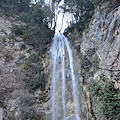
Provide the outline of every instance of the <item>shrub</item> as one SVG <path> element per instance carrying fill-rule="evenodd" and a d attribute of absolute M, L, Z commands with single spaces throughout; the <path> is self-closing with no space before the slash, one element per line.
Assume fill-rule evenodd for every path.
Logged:
<path fill-rule="evenodd" d="M 45 76 L 46 75 L 42 74 L 43 68 L 40 62 L 40 56 L 37 54 L 32 54 L 27 60 L 24 64 L 24 69 L 27 70 L 27 74 L 28 78 L 26 81 L 26 85 L 28 89 L 32 92 L 37 89 L 39 88 L 40 90 L 44 90 L 45 88 Z"/>
<path fill-rule="evenodd" d="M 13 25 L 11 29 L 12 30 L 12 34 L 13 33 L 16 35 L 23 35 L 23 26 L 21 25 L 22 26 L 14 25 Z"/>
<path fill-rule="evenodd" d="M 15 37 L 15 35 L 13 34 L 9 34 L 8 39 L 14 39 Z"/>
<path fill-rule="evenodd" d="M 28 23 L 30 24 L 22 25 L 17 26 L 19 25 L 13 25 L 11 29 L 12 30 L 12 34 L 18 35 L 23 38 L 23 39 L 25 42 L 26 43 L 29 45 L 31 45 L 36 49 L 41 49 L 41 50 L 45 48 L 45 46 L 46 46 L 51 42 L 51 38 L 50 36 L 52 35 L 51 32 L 52 34 L 51 30 L 50 30 L 47 28 L 43 26 L 39 27 L 38 25 L 32 23 Z"/>
<path fill-rule="evenodd" d="M 30 108 L 26 108 L 22 109 L 21 115 L 21 119 L 24 120 L 43 120 L 43 118 L 44 120 L 43 115 L 38 115 L 34 109 Z"/>
<path fill-rule="evenodd" d="M 91 62 L 92 62 L 93 67 L 97 69 L 99 68 L 99 61 L 98 57 L 94 57 Z"/>
<path fill-rule="evenodd" d="M 27 57 L 23 54 L 22 54 L 19 56 L 19 60 L 23 60 Z"/>
<path fill-rule="evenodd" d="M 103 81 L 101 82 L 103 82 L 100 86 L 100 83 L 93 82 L 90 86 L 90 91 L 91 95 L 94 100 L 92 101 L 95 102 L 97 100 L 98 103 L 101 102 L 101 105 L 99 106 L 95 103 L 94 103 L 97 109 L 95 109 L 100 111 L 101 110 L 108 120 L 119 120 L 120 116 L 120 99 L 119 97 L 120 91 L 118 91 L 115 89 L 113 84 L 109 82 Z M 97 114 L 97 111 L 96 112 Z"/>
<path fill-rule="evenodd" d="M 45 86 L 44 75 L 38 74 L 34 74 L 32 77 L 27 80 L 27 86 L 30 91 L 33 91 L 39 88 L 41 89 L 39 90 L 44 90 Z"/>
<path fill-rule="evenodd" d="M 24 50 L 27 48 L 25 44 L 20 44 L 20 48 Z"/>
<path fill-rule="evenodd" d="M 26 60 L 22 65 L 25 70 L 31 69 L 30 68 L 28 64 Z"/>
<path fill-rule="evenodd" d="M 93 68 L 93 73 L 96 73 L 99 69 L 99 58 L 97 57 L 93 57 L 95 58 L 91 59 L 91 61 Z"/>
<path fill-rule="evenodd" d="M 6 38 L 6 36 L 3 36 L 0 40 L 3 42 L 5 42 Z"/>
<path fill-rule="evenodd" d="M 96 95 L 97 96 L 101 94 L 100 92 L 102 91 L 99 91 L 103 88 L 98 84 L 95 82 L 93 82 L 90 86 L 90 91 L 91 95 L 94 95 L 92 96 Z"/>
<path fill-rule="evenodd" d="M 103 101 L 102 99 L 103 103 L 103 111 L 105 112 L 103 112 L 106 116 L 108 120 L 119 120 L 120 116 L 120 100 L 119 96 L 118 96 L 120 92 L 115 89 L 113 84 L 110 83 L 108 86 L 107 85 L 104 93 L 102 97 L 103 97 Z"/>
<path fill-rule="evenodd" d="M 24 22 L 26 22 L 26 23 L 30 21 L 30 15 L 27 14 L 29 13 L 23 12 L 18 16 L 18 19 Z"/>
<path fill-rule="evenodd" d="M 4 57 L 7 62 L 10 62 L 8 61 L 13 60 L 13 56 L 11 54 L 9 50 L 5 49 L 4 48 L 3 53 Z"/>

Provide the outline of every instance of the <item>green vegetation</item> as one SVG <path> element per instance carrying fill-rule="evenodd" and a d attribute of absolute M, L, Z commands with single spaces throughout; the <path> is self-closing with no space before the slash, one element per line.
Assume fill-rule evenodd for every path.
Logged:
<path fill-rule="evenodd" d="M 53 36 L 50 29 L 54 29 L 53 30 L 54 33 L 56 22 L 57 21 L 54 21 L 55 25 L 53 27 L 52 25 L 53 21 L 53 17 L 55 20 L 55 4 L 53 3 L 58 3 L 62 0 L 52 0 L 52 8 L 50 8 L 50 6 L 45 4 L 44 0 L 39 0 L 41 1 L 36 4 L 31 4 L 30 0 L 25 0 L 27 1 L 21 0 L 2 0 L 1 3 L 0 8 L 4 9 L 5 13 L 19 14 L 18 18 L 24 22 L 28 23 L 27 24 L 27 26 L 24 26 L 26 28 L 24 29 L 22 25 L 22 27 L 16 28 L 18 30 L 15 30 L 15 34 L 20 35 L 22 34 L 24 39 L 28 39 L 27 40 L 34 36 L 34 40 L 35 39 L 35 35 L 37 40 L 41 38 L 49 42 L 51 41 L 47 40 Z M 75 0 L 73 1 L 69 0 L 65 0 L 63 5 L 60 7 L 63 9 L 64 13 L 68 12 L 73 14 L 75 19 L 75 23 L 71 23 L 71 24 L 65 31 L 66 35 L 68 32 L 68 31 L 70 32 L 74 31 L 75 27 L 78 31 L 82 31 L 87 28 L 88 28 L 89 23 L 93 17 L 94 11 L 97 6 L 101 1 L 99 0 Z M 47 35 L 43 34 L 45 33 L 49 34 Z M 45 37 L 46 35 L 47 37 L 47 38 Z M 35 32 L 32 31 L 37 31 Z M 37 37 L 36 35 L 37 33 Z M 15 11 L 17 12 L 14 12 Z"/>
<path fill-rule="evenodd" d="M 96 110 L 95 112 L 97 113 L 95 114 L 99 116 L 99 112 L 102 111 L 104 115 L 107 119 L 108 120 L 119 120 L 120 116 L 120 96 L 119 98 L 120 91 L 116 90 L 114 87 L 113 83 L 107 81 L 109 80 L 105 77 L 105 76 L 103 73 L 100 77 L 100 80 L 97 82 L 93 82 L 90 86 L 90 91 L 92 98 L 93 103 L 91 104 L 95 104 Z M 100 102 L 100 106 L 99 104 Z"/>
<path fill-rule="evenodd" d="M 15 35 L 22 37 L 25 42 L 26 43 L 33 46 L 36 49 L 41 50 L 45 50 L 47 45 L 50 43 L 51 43 L 52 38 L 54 34 L 54 30 L 53 32 L 48 26 L 48 24 L 52 24 L 51 17 L 53 14 L 49 7 L 45 5 L 46 4 L 40 2 L 40 3 L 31 6 L 28 12 L 23 12 L 19 15 L 18 19 L 21 20 L 21 21 L 27 23 L 24 25 L 13 25 L 11 31 L 12 29 L 12 34 Z"/>
<path fill-rule="evenodd" d="M 85 29 L 89 27 L 88 26 L 90 22 L 93 17 L 94 13 L 94 11 L 99 3 L 102 1 L 98 0 L 75 0 L 73 1 L 69 0 L 65 0 L 65 5 L 64 5 L 65 7 L 63 8 L 65 12 L 69 12 L 73 14 L 76 22 L 71 24 L 65 31 L 66 35 L 68 32 L 73 32 L 74 30 L 75 29 L 76 29 L 81 32 Z"/>
<path fill-rule="evenodd" d="M 47 46 L 51 43 L 52 38 L 54 34 L 54 30 L 51 30 L 50 24 L 51 26 L 54 15 L 54 11 L 51 10 L 50 6 L 46 5 L 44 1 L 45 0 L 39 0 L 41 1 L 36 4 L 30 4 L 31 0 L 1 0 L 0 3 L 0 11 L 2 11 L 7 17 L 12 16 L 18 20 L 22 21 L 24 23 L 20 25 L 13 25 L 11 29 L 13 33 L 8 36 L 7 36 L 11 41 L 11 39 L 15 39 L 16 37 L 17 36 L 23 39 L 26 44 L 33 46 L 33 48 L 36 52 L 37 53 L 30 56 L 27 58 L 23 55 L 22 54 L 19 58 L 19 62 L 17 63 L 23 63 L 22 66 L 24 69 L 26 73 L 26 77 L 25 79 L 26 85 L 29 90 L 29 91 L 33 92 L 38 89 L 43 90 L 45 89 L 45 76 L 43 73 L 43 69 L 41 61 L 41 55 L 47 50 Z M 13 59 L 9 56 L 9 51 L 5 51 L 5 53 L 4 55 L 6 59 Z M 22 43 L 20 47 L 23 51 L 27 47 L 23 44 Z M 4 41 L 7 39 L 4 37 L 0 40 Z"/>
<path fill-rule="evenodd" d="M 98 68 L 99 66 L 99 61 L 98 57 L 95 57 L 92 59 L 92 63 L 94 67 Z"/>
<path fill-rule="evenodd" d="M 101 91 L 100 91 L 102 88 L 100 85 L 95 82 L 93 82 L 90 86 L 90 91 L 92 96 L 96 95 L 100 95 L 101 93 Z"/>
<path fill-rule="evenodd" d="M 2 50 L 4 57 L 4 58 L 8 63 L 10 60 L 14 60 L 13 59 L 12 55 L 11 55 L 9 50 L 5 49 L 3 49 L 3 52 Z"/>
<path fill-rule="evenodd" d="M 43 115 L 41 115 L 37 114 L 35 110 L 32 108 L 25 108 L 22 110 L 21 119 L 24 120 L 44 120 Z"/>
<path fill-rule="evenodd" d="M 16 35 L 23 35 L 23 31 L 25 28 L 22 24 L 21 26 L 15 25 L 13 25 L 11 29 L 12 30 L 12 34 L 13 33 Z"/>
<path fill-rule="evenodd" d="M 10 40 L 15 38 L 15 35 L 11 34 L 9 34 L 8 39 L 10 39 Z"/>
<path fill-rule="evenodd" d="M 27 71 L 26 74 L 26 79 L 27 77 L 26 84 L 27 88 L 32 92 L 36 90 L 37 89 L 44 90 L 45 88 L 45 75 L 42 73 L 43 69 L 41 62 L 41 59 L 39 54 L 31 54 L 33 55 L 29 56 L 29 58 L 25 61 L 23 65 L 22 64 L 23 68 Z"/>
<path fill-rule="evenodd" d="M 2 42 L 5 42 L 6 38 L 6 36 L 5 36 L 1 38 L 0 39 Z"/>
<path fill-rule="evenodd" d="M 31 0 L 1 0 L 0 3 L 0 9 L 4 10 L 3 11 L 3 15 L 4 14 L 8 16 L 12 16 L 16 14 L 19 14 L 21 12 L 30 10 L 29 9 L 29 8 Z"/>
<path fill-rule="evenodd" d="M 23 50 L 27 49 L 26 48 L 26 45 L 24 44 L 20 44 L 20 48 Z"/>
<path fill-rule="evenodd" d="M 116 90 L 115 89 L 113 85 L 111 84 L 107 85 L 109 86 L 105 86 L 107 87 L 103 96 L 103 101 L 104 101 L 103 105 L 103 109 L 104 113 L 108 119 L 109 120 L 119 120 L 120 116 L 120 98 L 118 96 L 119 92 Z"/>
<path fill-rule="evenodd" d="M 96 73 L 99 69 L 99 59 L 96 55 L 96 57 L 92 58 L 90 62 L 92 63 L 93 69 L 93 73 Z"/>
<path fill-rule="evenodd" d="M 100 70 L 99 67 L 99 58 L 95 55 L 96 56 L 88 57 L 84 56 L 82 59 L 81 64 L 81 74 L 84 79 L 84 83 L 87 83 L 85 82 L 89 77 L 93 77 L 95 73 L 99 70 Z"/>
<path fill-rule="evenodd" d="M 12 33 L 16 35 L 20 35 L 18 36 L 22 37 L 26 44 L 32 45 L 35 49 L 39 49 L 40 50 L 46 49 L 46 48 L 45 46 L 49 44 L 51 42 L 52 38 L 51 39 L 52 34 L 52 30 L 51 32 L 48 28 L 46 28 L 43 26 L 40 27 L 34 24 L 28 24 L 24 25 L 19 25 L 21 26 L 14 25 L 12 28 Z"/>
<path fill-rule="evenodd" d="M 22 65 L 26 73 L 26 77 L 25 80 L 26 86 L 30 92 L 33 92 L 38 89 L 43 90 L 45 89 L 45 76 L 43 73 L 43 67 L 41 61 L 41 55 L 46 51 L 48 43 L 49 44 L 50 44 L 55 30 L 55 26 L 53 26 L 53 31 L 51 25 L 52 27 L 53 18 L 55 18 L 55 11 L 51 10 L 50 6 L 45 5 L 45 4 L 44 0 L 39 0 L 41 1 L 34 5 L 30 3 L 30 0 L 1 0 L 0 3 L 0 14 L 4 14 L 8 16 L 12 16 L 10 15 L 16 16 L 17 14 L 17 19 L 22 21 L 22 22 L 26 24 L 20 25 L 13 25 L 11 31 L 12 29 L 12 33 L 8 36 L 7 36 L 10 40 L 15 38 L 15 36 L 20 36 L 25 42 L 26 43 L 33 46 L 36 51 L 36 54 L 33 54 L 26 59 L 24 55 L 21 55 L 19 59 L 23 59 L 25 61 Z M 102 75 L 101 73 L 100 78 L 97 82 L 93 82 L 90 86 L 90 92 L 92 97 L 92 101 L 96 106 L 96 108 L 95 115 L 99 115 L 101 111 L 108 120 L 119 120 L 120 118 L 120 92 L 116 90 L 115 89 L 112 83 L 110 83 L 103 73 Z M 61 7 L 64 11 L 64 13 L 68 12 L 73 14 L 75 18 L 75 23 L 71 23 L 71 24 L 65 31 L 65 33 L 72 32 L 76 29 L 81 32 L 87 28 L 90 22 L 93 18 L 94 11 L 99 3 L 100 3 L 100 0 L 65 0 L 65 4 Z M 95 73 L 99 66 L 99 62 L 98 58 L 93 58 L 90 62 L 86 57 L 81 61 L 83 62 L 81 66 L 82 70 L 82 74 L 85 81 L 85 77 L 87 77 L 91 76 Z M 26 108 L 22 110 L 22 120 L 43 120 L 43 117 L 38 115 L 34 110 L 30 108 Z M 10 52 L 5 50 L 4 52 L 4 56 L 6 60 L 11 60 L 14 58 L 8 53 Z M 26 49 L 26 45 L 22 44 L 20 49 Z M 6 37 L 0 39 L 3 43 L 6 39 Z M 0 101 L 0 105 L 3 104 L 1 101 L 4 100 L 1 96 Z M 53 0 L 53 4 L 55 2 L 59 2 L 62 0 Z M 91 67 L 93 67 L 93 71 L 92 72 L 90 71 Z M 53 8 L 54 10 L 54 6 L 52 6 Z"/>

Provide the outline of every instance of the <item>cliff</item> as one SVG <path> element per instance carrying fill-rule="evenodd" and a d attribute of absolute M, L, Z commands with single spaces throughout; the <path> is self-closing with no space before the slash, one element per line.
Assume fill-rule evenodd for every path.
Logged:
<path fill-rule="evenodd" d="M 119 55 L 120 53 L 120 47 L 119 49 L 120 44 L 119 40 L 120 36 L 120 32 L 119 28 L 120 24 L 119 19 L 120 21 L 120 10 L 119 3 L 115 3 L 114 1 L 111 2 L 106 2 L 99 6 L 94 16 L 95 17 L 91 23 L 89 27 L 88 32 L 83 32 L 83 41 L 81 45 L 81 52 L 83 56 L 87 56 L 90 58 L 94 54 L 96 54 L 99 59 L 99 68 L 104 71 L 107 76 L 108 73 L 108 78 L 109 76 L 115 82 L 115 86 L 117 90 L 118 89 L 120 88 L 119 82 L 119 78 L 118 81 L 113 77 L 118 76 L 120 67 L 119 61 L 120 59 Z M 91 53 L 90 53 L 93 48 L 93 54 Z M 111 76 L 112 73 L 112 78 L 110 76 Z"/>
<path fill-rule="evenodd" d="M 120 63 L 120 4 L 119 0 L 114 0 L 112 1 L 102 2 L 96 10 L 88 29 L 83 32 L 82 34 L 76 31 L 72 34 L 68 35 L 69 40 L 74 40 L 74 42 L 71 42 L 74 53 L 74 57 L 76 72 L 78 78 L 80 83 L 80 94 L 81 116 L 82 120 L 109 120 L 114 119 L 119 120 L 120 116 Z M 11 30 L 12 24 L 20 25 L 25 23 L 15 20 L 11 18 L 4 17 L 0 17 L 0 120 L 44 120 L 42 119 L 51 120 L 51 96 L 50 92 L 51 88 L 51 67 L 50 48 L 49 44 L 45 53 L 39 53 L 30 45 L 26 44 L 20 36 L 13 36 Z M 67 108 L 71 108 L 71 104 L 69 103 Z M 71 114 L 71 112 L 67 114 Z"/>
<path fill-rule="evenodd" d="M 50 86 L 48 82 L 47 81 L 51 81 L 46 76 L 47 80 L 46 80 L 46 87 L 44 91 L 39 89 L 36 90 L 35 88 L 39 88 L 41 84 L 39 82 L 37 78 L 36 79 L 36 81 L 29 80 L 30 78 L 34 79 L 31 77 L 37 77 L 31 72 L 34 72 L 37 68 L 40 72 L 41 77 L 43 72 L 48 74 L 49 76 L 50 71 L 48 72 L 47 73 L 46 69 L 42 70 L 41 71 L 42 67 L 45 68 L 49 69 L 49 66 L 47 62 L 48 60 L 47 55 L 48 57 L 48 53 L 44 54 L 38 61 L 42 64 L 42 66 L 38 63 L 34 63 L 34 56 L 36 57 L 36 52 L 32 45 L 27 45 L 20 36 L 14 36 L 12 33 L 11 29 L 13 24 L 18 25 L 20 25 L 25 24 L 19 21 L 17 21 L 13 18 L 9 18 L 5 16 L 1 17 L 0 18 L 0 120 L 24 120 L 28 119 L 35 120 L 42 120 L 44 115 L 47 108 L 46 105 L 50 95 L 48 95 L 48 90 Z M 36 65 L 35 69 L 30 65 Z M 28 63 L 28 59 L 33 59 L 33 61 L 29 61 Z M 35 58 L 38 59 L 39 59 L 39 58 Z M 32 91 L 29 90 L 34 90 Z"/>
<path fill-rule="evenodd" d="M 117 116 L 116 118 L 118 120 L 119 118 L 119 114 L 115 113 L 116 109 L 120 107 L 119 97 L 120 93 L 120 41 L 120 2 L 118 1 L 109 1 L 99 4 L 99 5 L 90 24 L 88 29 L 84 31 L 82 35 L 80 35 L 76 32 L 75 48 L 76 49 L 78 50 L 78 54 L 81 61 L 80 64 L 81 65 L 80 72 L 82 77 L 81 79 L 84 90 L 85 90 L 88 97 L 88 101 L 89 111 L 93 117 L 93 119 L 101 120 L 110 119 L 115 119 L 114 117 Z M 115 96 L 116 94 L 116 98 L 112 97 L 114 98 L 112 99 L 118 99 L 113 102 L 110 97 Z M 112 107 L 112 104 L 114 107 L 114 104 L 117 104 L 116 108 Z M 114 88 L 112 90 L 109 88 L 113 86 L 114 84 Z M 120 109 L 118 109 L 119 113 Z M 105 95 L 107 94 L 108 96 Z"/>

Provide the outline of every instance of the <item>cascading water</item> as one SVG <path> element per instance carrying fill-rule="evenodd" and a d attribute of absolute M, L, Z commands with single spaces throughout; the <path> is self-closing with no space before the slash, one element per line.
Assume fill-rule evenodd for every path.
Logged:
<path fill-rule="evenodd" d="M 70 45 L 67 39 L 64 35 L 55 35 L 53 39 L 53 42 L 51 47 L 52 65 L 52 81 L 51 86 L 52 90 L 51 94 L 52 98 L 52 120 L 80 120 L 80 109 L 79 111 L 80 106 L 79 105 L 78 82 L 75 75 L 75 71 L 74 68 L 72 51 L 70 47 Z"/>

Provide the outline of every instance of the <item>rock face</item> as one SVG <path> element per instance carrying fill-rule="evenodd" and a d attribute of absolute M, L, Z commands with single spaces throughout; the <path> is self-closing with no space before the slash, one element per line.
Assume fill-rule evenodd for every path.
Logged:
<path fill-rule="evenodd" d="M 3 18 L 5 17 L 0 17 L 0 120 L 6 119 L 5 120 L 15 119 L 19 119 L 20 115 L 20 99 L 20 94 L 24 94 L 22 93 L 24 90 L 24 83 L 22 80 L 22 74 L 20 66 L 17 66 L 15 63 L 18 59 L 20 55 L 25 53 L 25 51 L 20 51 L 20 44 L 23 44 L 23 42 L 14 42 L 14 43 L 9 40 L 6 36 L 8 36 L 11 32 L 10 28 L 12 24 L 10 20 Z"/>
<path fill-rule="evenodd" d="M 112 81 L 116 89 L 120 91 L 120 2 L 116 0 L 105 2 L 100 4 L 95 13 L 94 18 L 91 23 L 87 31 L 88 32 L 83 32 L 83 37 L 78 33 L 75 37 L 75 45 L 73 46 L 74 52 L 74 60 L 76 63 L 75 68 L 76 66 L 76 73 L 78 73 L 78 77 L 81 84 L 80 89 L 81 93 L 80 97 L 81 103 L 80 102 L 81 108 L 81 115 L 82 120 L 106 120 L 102 112 L 99 112 L 101 118 L 95 115 L 96 107 L 92 104 L 91 95 L 89 91 L 89 84 L 94 81 L 100 80 L 100 74 L 103 73 L 111 81 Z M 11 33 L 10 28 L 13 23 L 9 20 L 5 18 L 0 17 L 0 120 L 24 120 L 21 115 L 22 109 L 27 110 L 26 114 L 32 114 L 36 113 L 39 117 L 39 120 L 43 120 L 44 116 L 46 120 L 50 120 L 51 116 L 51 92 L 50 94 L 51 86 L 51 67 L 50 54 L 49 50 L 42 56 L 42 60 L 41 62 L 43 66 L 44 70 L 42 71 L 46 76 L 46 86 L 44 92 L 39 89 L 34 92 L 35 93 L 30 93 L 25 86 L 25 74 L 23 70 L 21 65 L 24 61 L 20 60 L 20 57 L 28 58 L 32 53 L 35 53 L 31 46 L 25 45 L 27 47 L 24 49 L 21 48 L 21 45 L 25 44 L 21 38 L 17 37 L 11 40 L 9 38 L 9 34 Z M 72 109 L 73 104 L 69 101 L 67 105 L 68 109 Z M 34 108 L 34 111 L 28 111 L 32 108 Z M 72 110 L 68 114 L 72 114 Z M 14 24 L 19 24 L 18 22 Z M 96 103 L 99 105 L 101 103 Z M 48 45 L 48 49 L 50 48 Z M 96 68 L 93 67 L 96 66 Z"/>
<path fill-rule="evenodd" d="M 104 120 L 102 119 L 106 120 L 106 119 L 102 112 L 99 111 L 99 115 L 97 117 L 96 110 L 96 109 L 100 109 L 95 107 L 96 104 L 100 104 L 98 105 L 99 107 L 101 103 L 97 103 L 97 101 L 95 105 L 93 102 L 92 104 L 93 100 L 91 97 L 88 88 L 90 83 L 91 84 L 93 81 L 97 81 L 97 83 L 100 79 L 100 74 L 104 74 L 108 80 L 114 84 L 115 89 L 119 91 L 120 89 L 120 2 L 117 0 L 112 0 L 114 1 L 110 1 L 102 3 L 99 5 L 95 13 L 93 20 L 92 20 L 88 29 L 87 32 L 83 32 L 83 37 L 77 39 L 76 43 L 75 43 L 77 48 L 79 49 L 77 55 L 79 54 L 80 55 L 79 59 L 81 59 L 80 65 L 81 64 L 80 72 L 82 76 L 82 79 L 81 79 L 84 91 L 87 96 L 87 105 L 89 109 L 89 113 L 93 116 L 91 119 Z"/>
<path fill-rule="evenodd" d="M 24 70 L 24 65 L 25 59 L 27 59 L 30 55 L 35 53 L 32 46 L 30 46 L 26 45 L 22 39 L 18 37 L 10 38 L 11 31 L 10 27 L 11 29 L 12 24 L 16 24 L 18 25 L 22 24 L 18 22 L 14 22 L 9 19 L 4 17 L 0 17 L 0 120 L 23 120 L 25 119 L 22 114 L 22 110 L 26 114 L 30 113 L 29 112 L 29 107 L 31 108 L 33 106 L 36 113 L 40 116 L 40 120 L 42 119 L 41 112 L 44 112 L 48 103 L 47 102 L 49 99 L 47 88 L 43 93 L 41 90 L 38 90 L 34 93 L 30 93 L 26 87 L 25 83 L 26 77 L 26 73 Z M 40 104 L 44 102 L 40 99 L 44 99 L 44 95 L 46 99 L 46 101 L 44 100 L 46 104 L 46 107 L 43 103 L 42 105 Z M 47 64 L 47 58 L 43 57 L 43 64 L 45 60 Z M 47 69 L 47 65 L 45 63 L 44 65 Z M 30 111 L 32 114 L 33 112 L 30 109 Z"/>
<path fill-rule="evenodd" d="M 119 74 L 120 68 L 120 30 L 120 2 L 114 1 L 110 1 L 112 2 L 106 2 L 100 5 L 99 6 L 96 13 L 95 12 L 95 17 L 92 22 L 87 33 L 83 33 L 83 41 L 81 45 L 81 52 L 83 56 L 88 56 L 89 58 L 91 52 L 89 52 L 90 49 L 94 49 L 97 56 L 100 60 L 99 66 L 106 74 L 107 76 L 111 78 L 111 74 L 113 76 L 112 79 L 115 84 L 116 89 L 120 89 L 120 77 L 115 78 L 117 77 L 115 76 L 120 76 L 120 72 Z"/>

